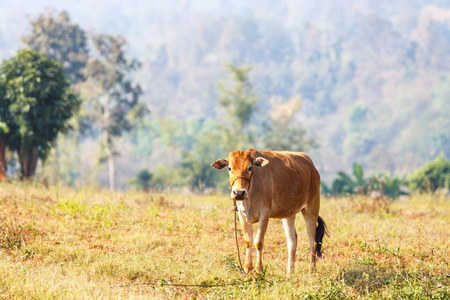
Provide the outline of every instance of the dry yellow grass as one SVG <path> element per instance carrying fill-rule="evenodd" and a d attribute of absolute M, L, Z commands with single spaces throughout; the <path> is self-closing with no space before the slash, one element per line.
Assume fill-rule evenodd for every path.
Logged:
<path fill-rule="evenodd" d="M 450 295 L 450 200 L 427 195 L 417 196 L 405 202 L 382 202 L 360 197 L 352 198 L 322 199 L 321 215 L 327 223 L 331 235 L 324 242 L 324 258 L 318 262 L 318 271 L 309 273 L 308 252 L 304 222 L 300 215 L 297 220 L 299 243 L 295 274 L 287 280 L 284 272 L 287 262 L 286 241 L 280 220 L 271 220 L 266 238 L 263 262 L 267 268 L 264 274 L 243 277 L 237 269 L 232 204 L 226 196 L 208 196 L 131 193 L 112 193 L 101 191 L 45 188 L 15 183 L 0 184 L 0 298 L 31 298 L 96 299 L 100 298 L 213 299 L 243 298 L 274 299 L 322 299 L 367 298 L 448 299 Z M 224 284 L 238 283 L 234 285 L 208 287 L 184 287 L 165 284 Z M 241 251 L 244 242 L 240 236 Z"/>

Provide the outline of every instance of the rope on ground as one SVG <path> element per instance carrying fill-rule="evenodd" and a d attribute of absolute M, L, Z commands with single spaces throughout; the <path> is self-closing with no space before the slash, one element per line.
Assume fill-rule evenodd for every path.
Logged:
<path fill-rule="evenodd" d="M 251 278 L 230 283 L 216 284 L 200 283 L 202 284 L 186 284 L 172 283 L 168 283 L 164 281 L 163 280 L 157 283 L 153 282 L 124 284 L 123 285 L 111 286 L 112 287 L 120 287 L 143 286 L 164 286 L 185 287 L 194 287 L 209 288 L 216 287 L 233 286 L 247 283 L 252 282 L 256 283 L 259 282 L 264 281 L 264 282 L 272 284 L 272 282 L 267 280 L 264 278 L 259 276 L 255 276 L 255 274 L 250 274 Z"/>
<path fill-rule="evenodd" d="M 249 280 L 242 281 L 230 283 L 218 284 L 206 284 L 208 283 L 200 284 L 186 284 L 168 283 L 164 282 L 154 283 L 150 282 L 146 283 L 127 284 L 121 285 L 116 286 L 118 287 L 141 286 L 147 285 L 154 286 L 165 286 L 186 287 L 204 287 L 202 288 L 219 287 L 230 286 L 237 285 L 253 281 L 253 279 L 249 279 Z"/>
<path fill-rule="evenodd" d="M 240 270 L 243 274 L 244 270 L 241 263 L 240 255 L 240 251 L 238 243 L 237 230 L 237 213 L 238 209 L 237 208 L 236 201 L 237 200 L 233 199 L 234 207 L 234 219 L 235 235 L 235 239 L 237 251 L 238 259 Z"/>

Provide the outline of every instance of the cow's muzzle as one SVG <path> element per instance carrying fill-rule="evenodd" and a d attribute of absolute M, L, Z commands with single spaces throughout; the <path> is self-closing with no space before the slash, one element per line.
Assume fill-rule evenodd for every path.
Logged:
<path fill-rule="evenodd" d="M 231 198 L 237 200 L 243 200 L 248 198 L 247 196 L 247 192 L 244 188 L 244 190 L 232 190 L 231 193 Z"/>
<path fill-rule="evenodd" d="M 231 184 L 230 191 L 231 189 L 231 198 L 235 200 L 244 200 L 248 198 L 248 194 L 246 189 L 241 190 L 237 190 L 233 189 L 233 186 L 236 180 L 239 179 L 243 179 L 247 181 L 248 181 L 248 189 L 250 189 L 252 177 L 253 177 L 253 172 L 252 172 L 250 177 L 249 178 L 241 176 L 237 176 L 233 181 Z"/>

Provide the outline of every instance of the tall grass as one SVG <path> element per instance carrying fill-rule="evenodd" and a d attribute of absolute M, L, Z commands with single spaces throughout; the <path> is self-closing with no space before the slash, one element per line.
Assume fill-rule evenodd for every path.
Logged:
<path fill-rule="evenodd" d="M 290 278 L 286 278 L 287 252 L 286 241 L 280 220 L 271 220 L 266 238 L 263 262 L 266 268 L 263 274 L 244 277 L 237 268 L 232 203 L 226 196 L 206 196 L 171 194 L 119 193 L 91 190 L 49 189 L 16 183 L 0 184 L 0 298 L 62 298 L 66 299 L 131 298 L 172 298 L 191 299 L 195 298 L 322 299 L 363 299 L 367 298 L 386 299 L 448 299 L 450 295 L 450 269 L 449 265 L 450 233 L 450 200 L 427 194 L 413 197 L 405 202 L 375 201 L 364 197 L 323 199 L 321 211 L 332 235 L 324 241 L 324 258 L 318 261 L 317 272 L 309 273 L 307 236 L 302 216 L 297 218 L 299 241 L 295 274 Z M 201 285 L 197 286 L 173 286 L 169 284 Z M 243 251 L 243 241 L 240 233 L 240 244 Z"/>

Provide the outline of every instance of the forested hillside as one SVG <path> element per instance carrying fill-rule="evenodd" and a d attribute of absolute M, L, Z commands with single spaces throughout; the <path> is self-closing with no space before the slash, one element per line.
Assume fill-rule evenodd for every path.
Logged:
<path fill-rule="evenodd" d="M 229 91 L 234 85 L 225 64 L 236 66 L 251 65 L 248 73 L 251 93 L 257 101 L 245 127 L 254 137 L 242 146 L 262 147 L 272 144 L 257 129 L 268 125 L 274 130 L 277 116 L 291 120 L 284 129 L 297 128 L 300 135 L 305 130 L 305 139 L 313 142 L 304 145 L 327 181 L 339 170 L 347 170 L 356 161 L 370 171 L 388 171 L 392 173 L 409 173 L 441 153 L 450 158 L 450 1 L 405 0 L 393 1 L 384 0 L 312 1 L 283 0 L 243 1 L 196 1 L 192 0 L 148 1 L 68 1 L 40 1 L 38 6 L 35 2 L 6 0 L 0 3 L 0 61 L 13 56 L 20 47 L 20 38 L 30 32 L 29 21 L 50 8 L 67 11 L 73 21 L 89 33 L 121 34 L 128 40 L 127 54 L 142 63 L 134 77 L 143 88 L 142 100 L 152 111 L 136 132 L 128 134 L 117 144 L 120 154 L 117 171 L 121 184 L 144 168 L 150 169 L 156 177 L 165 180 L 174 176 L 163 173 L 170 169 L 193 170 L 198 161 L 210 156 L 195 157 L 195 153 L 226 156 L 227 147 L 211 148 L 217 141 L 209 134 L 221 122 L 234 120 L 219 102 L 223 94 L 218 85 Z M 81 160 L 79 176 L 85 176 L 97 167 L 92 158 L 97 146 L 92 137 L 82 137 L 79 155 Z M 75 155 L 70 146 L 62 143 L 63 163 Z M 106 183 L 106 174 L 100 166 L 98 178 Z M 210 171 L 194 170 L 207 178 Z M 288 114 L 275 114 L 281 106 Z M 184 177 L 186 173 L 180 172 L 177 176 Z M 299 103 L 292 100 L 300 97 Z"/>

